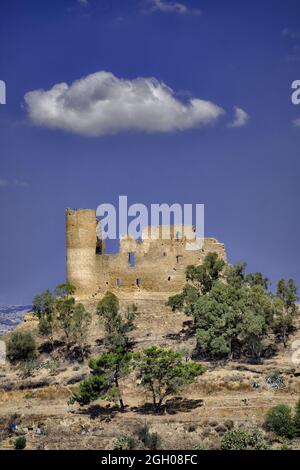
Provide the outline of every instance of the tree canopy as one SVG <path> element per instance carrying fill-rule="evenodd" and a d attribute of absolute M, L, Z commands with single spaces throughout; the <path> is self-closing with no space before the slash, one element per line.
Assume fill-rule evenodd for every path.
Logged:
<path fill-rule="evenodd" d="M 91 321 L 91 314 L 87 312 L 83 304 L 76 302 L 74 297 L 75 287 L 68 283 L 64 283 L 57 286 L 54 294 L 49 290 L 44 291 L 43 293 L 34 297 L 33 302 L 33 312 L 39 319 L 39 332 L 42 336 L 46 336 L 49 340 L 52 346 L 52 352 L 54 349 L 54 338 L 56 333 L 63 333 L 68 351 L 71 344 L 78 344 L 82 360 L 84 344 L 86 338 L 89 325 Z"/>
<path fill-rule="evenodd" d="M 297 309 L 296 303 L 298 299 L 296 286 L 292 278 L 287 281 L 279 280 L 275 296 L 269 290 L 269 279 L 259 272 L 245 274 L 246 263 L 242 262 L 232 266 L 225 266 L 223 260 L 219 260 L 216 253 L 209 253 L 201 266 L 189 266 L 186 271 L 187 284 L 181 293 L 169 298 L 168 305 L 174 310 L 182 310 L 187 314 L 193 316 L 197 340 L 197 350 L 201 355 L 219 358 L 226 357 L 230 359 L 244 355 L 258 361 L 267 347 L 267 340 L 270 334 L 276 334 L 286 347 L 288 335 L 292 328 L 294 315 Z"/>
<path fill-rule="evenodd" d="M 163 402 L 166 397 L 178 391 L 184 384 L 188 384 L 193 382 L 197 376 L 205 373 L 205 369 L 201 364 L 191 361 L 184 363 L 182 353 L 167 349 L 163 349 L 156 346 L 152 346 L 135 355 L 137 371 L 137 376 L 140 381 L 142 386 L 151 393 L 155 411 L 160 411 Z"/>

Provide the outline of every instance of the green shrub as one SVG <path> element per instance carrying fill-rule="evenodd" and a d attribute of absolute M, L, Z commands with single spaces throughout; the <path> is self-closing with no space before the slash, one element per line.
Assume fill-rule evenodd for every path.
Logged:
<path fill-rule="evenodd" d="M 300 398 L 297 403 L 295 408 L 294 423 L 294 428 L 295 435 L 300 436 Z"/>
<path fill-rule="evenodd" d="M 39 367 L 39 362 L 33 359 L 29 360 L 27 360 L 19 363 L 18 370 L 21 377 L 23 379 L 30 377 L 32 377 L 34 373 Z"/>
<path fill-rule="evenodd" d="M 267 443 L 264 438 L 263 433 L 258 429 L 253 429 L 249 434 L 248 445 L 255 450 L 268 450 L 269 447 Z"/>
<path fill-rule="evenodd" d="M 170 297 L 167 302 L 166 305 L 170 307 L 171 308 L 173 312 L 178 311 L 183 309 L 184 297 L 182 294 L 177 294 L 175 295 Z"/>
<path fill-rule="evenodd" d="M 61 363 L 60 364 L 59 360 L 52 360 L 43 364 L 43 368 L 49 370 L 50 374 L 54 374 L 57 370 L 59 367 L 60 369 Z"/>
<path fill-rule="evenodd" d="M 137 432 L 138 438 L 144 445 L 147 448 L 151 450 L 155 450 L 159 449 L 161 442 L 160 436 L 156 432 L 154 433 L 150 433 L 149 428 L 149 427 L 146 423 L 145 425 L 140 427 Z"/>
<path fill-rule="evenodd" d="M 114 443 L 113 450 L 130 450 L 134 449 L 135 445 L 135 440 L 130 436 L 126 434 L 123 434 L 119 436 Z"/>
<path fill-rule="evenodd" d="M 292 450 L 291 446 L 290 445 L 290 441 L 284 438 L 283 437 L 280 447 L 277 449 L 283 451 L 287 451 Z"/>
<path fill-rule="evenodd" d="M 268 446 L 265 440 L 261 431 L 257 429 L 254 429 L 250 431 L 243 429 L 234 429 L 225 433 L 221 441 L 221 449 L 224 450 L 267 450 Z"/>
<path fill-rule="evenodd" d="M 7 347 L 7 354 L 8 358 L 12 361 L 22 361 L 31 360 L 36 357 L 36 348 L 35 341 L 33 337 L 31 332 L 13 332 L 8 342 Z"/>
<path fill-rule="evenodd" d="M 198 451 L 204 451 L 208 450 L 206 446 L 204 446 L 206 445 L 201 443 L 197 445 L 196 445 L 193 450 Z"/>
<path fill-rule="evenodd" d="M 26 445 L 26 437 L 24 436 L 18 436 L 14 442 L 15 451 L 16 450 L 21 450 L 25 449 Z"/>
<path fill-rule="evenodd" d="M 247 448 L 247 440 L 248 436 L 245 430 L 239 429 L 234 429 L 236 430 L 229 431 L 225 433 L 221 441 L 221 449 L 224 450 L 246 450 Z"/>
<path fill-rule="evenodd" d="M 268 410 L 265 421 L 266 427 L 270 430 L 274 432 L 279 436 L 291 438 L 294 434 L 295 430 L 291 410 L 289 406 L 282 404 L 280 404 Z"/>

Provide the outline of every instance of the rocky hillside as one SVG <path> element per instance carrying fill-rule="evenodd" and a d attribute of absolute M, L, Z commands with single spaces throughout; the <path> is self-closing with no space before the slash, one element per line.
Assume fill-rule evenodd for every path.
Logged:
<path fill-rule="evenodd" d="M 86 407 L 68 404 L 68 399 L 80 381 L 89 375 L 87 361 L 79 363 L 74 359 L 63 359 L 63 345 L 57 342 L 56 354 L 50 359 L 44 340 L 37 335 L 37 321 L 30 315 L 16 328 L 21 331 L 29 330 L 35 333 L 40 353 L 40 366 L 28 375 L 25 371 L 8 363 L 0 368 L 0 449 L 11 449 L 15 433 L 26 434 L 27 448 L 40 449 L 111 449 L 120 435 L 125 434 L 134 437 L 136 449 L 140 446 L 137 436 L 138 428 L 147 422 L 151 432 L 159 433 L 162 449 L 193 449 L 200 445 L 210 449 L 219 448 L 222 437 L 227 430 L 243 425 L 248 427 L 259 426 L 271 446 L 279 448 L 282 444 L 281 439 L 264 431 L 262 427 L 266 411 L 272 406 L 281 403 L 294 406 L 300 395 L 300 367 L 292 362 L 294 341 L 300 340 L 300 329 L 296 329 L 286 349 L 279 347 L 277 355 L 258 365 L 237 361 L 219 363 L 206 361 L 207 372 L 198 378 L 196 383 L 185 387 L 179 395 L 168 398 L 164 414 L 153 413 L 149 398 L 131 373 L 122 384 L 126 410 L 122 414 L 113 404 L 100 400 Z M 172 312 L 165 304 L 166 298 L 162 296 L 135 298 L 139 313 L 133 335 L 135 351 L 153 344 L 191 353 L 196 344 L 191 331 L 191 319 L 183 314 Z M 91 355 L 97 355 L 102 349 L 103 332 L 95 313 L 95 302 L 84 303 L 93 314 L 88 341 Z M 120 300 L 123 311 L 132 302 L 132 298 L 125 298 Z M 300 441 L 295 438 L 289 446 L 300 449 Z M 16 433 L 9 430 L 11 422 L 17 425 Z M 296 323 L 299 327 L 299 316 Z"/>

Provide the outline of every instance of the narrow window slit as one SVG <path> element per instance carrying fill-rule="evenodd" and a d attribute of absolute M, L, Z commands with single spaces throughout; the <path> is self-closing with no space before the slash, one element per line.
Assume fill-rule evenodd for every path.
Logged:
<path fill-rule="evenodd" d="M 134 252 L 130 252 L 128 256 L 128 260 L 130 267 L 135 267 L 135 254 Z"/>

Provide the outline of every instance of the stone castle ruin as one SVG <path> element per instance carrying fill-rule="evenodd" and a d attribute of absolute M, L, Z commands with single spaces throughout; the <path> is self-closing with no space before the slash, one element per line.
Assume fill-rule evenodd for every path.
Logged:
<path fill-rule="evenodd" d="M 144 235 L 140 241 L 128 236 L 120 238 L 120 253 L 106 253 L 105 242 L 101 237 L 101 228 L 96 216 L 96 210 L 84 209 L 75 210 L 67 209 L 66 214 L 67 275 L 67 281 L 76 287 L 76 293 L 78 297 L 90 297 L 101 296 L 109 290 L 120 296 L 126 292 L 137 293 L 163 293 L 170 294 L 180 292 L 186 283 L 185 272 L 187 265 L 200 265 L 209 252 L 216 252 L 220 258 L 226 260 L 225 246 L 213 238 L 197 239 L 193 226 L 181 225 L 146 227 L 143 231 Z M 165 229 L 169 231 L 170 236 L 165 238 Z"/>

